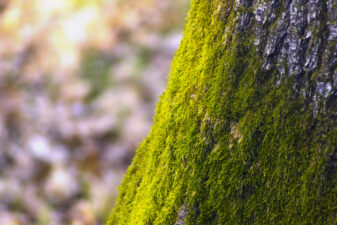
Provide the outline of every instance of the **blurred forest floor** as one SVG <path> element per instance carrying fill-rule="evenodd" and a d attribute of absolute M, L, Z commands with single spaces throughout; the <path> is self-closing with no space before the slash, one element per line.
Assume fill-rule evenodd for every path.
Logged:
<path fill-rule="evenodd" d="M 156 103 L 165 86 L 171 60 L 180 40 L 185 16 L 189 2 L 185 0 L 9 0 L 0 0 L 0 224 L 9 225 L 30 225 L 34 224 L 53 225 L 94 225 L 103 223 L 113 206 L 118 186 L 137 146 L 150 129 Z"/>

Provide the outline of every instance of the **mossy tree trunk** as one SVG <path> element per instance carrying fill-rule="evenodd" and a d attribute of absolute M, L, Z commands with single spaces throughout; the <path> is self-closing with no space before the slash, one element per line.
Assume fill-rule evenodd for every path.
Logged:
<path fill-rule="evenodd" d="M 173 60 L 168 85 L 157 106 L 154 124 L 148 136 L 140 145 L 121 186 L 117 202 L 108 224 L 265 224 L 337 224 L 337 218 L 337 50 L 337 5 L 335 0 L 235 0 L 193 0 L 182 40 Z"/>

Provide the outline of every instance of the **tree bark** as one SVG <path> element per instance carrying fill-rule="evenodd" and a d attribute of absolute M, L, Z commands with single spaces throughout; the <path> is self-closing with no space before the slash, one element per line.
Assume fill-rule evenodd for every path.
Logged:
<path fill-rule="evenodd" d="M 154 124 L 147 138 L 140 144 L 135 157 L 125 176 L 116 204 L 108 224 L 293 224 L 337 224 L 337 218 L 337 9 L 337 2 L 333 0 L 250 0 L 193 0 L 182 40 L 173 60 L 168 85 L 157 106 Z"/>

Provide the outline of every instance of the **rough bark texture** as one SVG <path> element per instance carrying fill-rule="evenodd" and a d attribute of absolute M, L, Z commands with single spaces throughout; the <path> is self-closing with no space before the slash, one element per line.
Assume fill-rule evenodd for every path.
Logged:
<path fill-rule="evenodd" d="M 157 106 L 154 124 L 150 133 L 140 146 L 122 184 L 117 202 L 108 224 L 319 224 L 337 224 L 337 218 L 337 19 L 336 0 L 266 0 L 193 0 L 183 38 L 172 64 L 168 85 Z"/>

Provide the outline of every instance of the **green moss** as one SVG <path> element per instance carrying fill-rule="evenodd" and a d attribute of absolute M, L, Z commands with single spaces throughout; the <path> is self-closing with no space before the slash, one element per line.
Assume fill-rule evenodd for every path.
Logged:
<path fill-rule="evenodd" d="M 254 36 L 248 31 L 234 31 L 236 20 L 235 12 L 227 9 L 234 7 L 234 1 L 209 1 L 193 0 L 182 42 L 175 55 L 170 72 L 168 85 L 157 106 L 154 124 L 148 136 L 139 147 L 135 157 L 123 181 L 117 202 L 108 224 L 176 224 L 180 210 L 186 210 L 185 224 L 336 224 L 337 201 L 336 174 L 328 166 L 337 144 L 337 128 L 326 124 L 324 114 L 313 119 L 311 107 L 304 111 L 305 101 L 292 90 L 293 79 L 284 80 L 275 87 L 275 71 L 267 72 L 261 71 L 262 59 L 256 54 L 253 42 Z"/>

